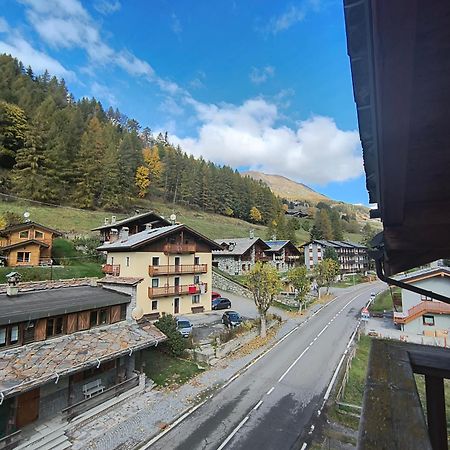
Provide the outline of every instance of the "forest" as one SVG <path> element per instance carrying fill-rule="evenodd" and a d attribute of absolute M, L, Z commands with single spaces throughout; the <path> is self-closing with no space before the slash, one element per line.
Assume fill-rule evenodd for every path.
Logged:
<path fill-rule="evenodd" d="M 257 223 L 270 224 L 282 211 L 280 201 L 264 183 L 240 175 L 238 171 L 226 166 L 221 166 L 187 154 L 182 149 L 171 144 L 167 133 L 159 133 L 155 136 L 149 127 L 142 128 L 138 122 L 113 108 L 104 109 L 101 103 L 94 98 L 75 99 L 69 91 L 63 79 L 58 79 L 47 72 L 35 76 L 31 67 L 25 68 L 22 63 L 8 55 L 0 55 L 0 193 L 38 201 L 95 210 L 100 209 L 121 212 L 131 211 L 138 198 L 158 199 Z"/>

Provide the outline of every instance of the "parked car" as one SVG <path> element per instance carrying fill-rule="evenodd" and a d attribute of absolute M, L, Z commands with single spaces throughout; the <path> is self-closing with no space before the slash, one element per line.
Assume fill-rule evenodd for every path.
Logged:
<path fill-rule="evenodd" d="M 220 298 L 222 297 L 220 293 L 213 291 L 212 290 L 211 296 L 211 300 L 216 300 L 214 299 Z"/>
<path fill-rule="evenodd" d="M 227 311 L 223 314 L 222 319 L 222 324 L 230 328 L 238 326 L 242 323 L 242 319 L 240 315 L 235 311 Z"/>
<path fill-rule="evenodd" d="M 177 319 L 177 328 L 181 335 L 186 338 L 190 336 L 192 332 L 192 325 L 189 321 L 189 320 L 181 317 Z"/>
<path fill-rule="evenodd" d="M 370 295 L 370 296 L 373 300 L 374 297 L 376 297 L 376 293 L 374 292 L 373 291 Z"/>
<path fill-rule="evenodd" d="M 221 297 L 217 298 L 212 301 L 212 309 L 214 310 L 227 309 L 231 308 L 231 302 L 229 299 Z"/>

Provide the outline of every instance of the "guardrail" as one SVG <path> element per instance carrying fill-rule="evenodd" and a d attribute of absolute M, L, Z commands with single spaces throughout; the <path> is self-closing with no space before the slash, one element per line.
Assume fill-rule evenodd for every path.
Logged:
<path fill-rule="evenodd" d="M 207 273 L 207 264 L 199 264 L 197 265 L 164 265 L 154 266 L 150 265 L 148 270 L 150 276 L 160 275 L 177 274 L 186 274 Z"/>

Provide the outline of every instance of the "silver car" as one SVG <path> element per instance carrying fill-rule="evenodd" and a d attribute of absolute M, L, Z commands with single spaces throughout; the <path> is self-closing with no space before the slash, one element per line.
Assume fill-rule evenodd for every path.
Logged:
<path fill-rule="evenodd" d="M 179 317 L 181 318 L 177 318 L 177 328 L 181 335 L 186 338 L 190 336 L 192 332 L 192 325 L 189 321 L 188 319 Z"/>

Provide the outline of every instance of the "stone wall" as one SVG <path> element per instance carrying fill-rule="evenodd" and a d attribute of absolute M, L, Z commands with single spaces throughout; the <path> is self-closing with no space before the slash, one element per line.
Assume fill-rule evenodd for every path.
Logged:
<path fill-rule="evenodd" d="M 233 294 L 248 298 L 253 300 L 253 296 L 250 290 L 244 286 L 236 282 L 231 280 L 220 274 L 217 271 L 213 270 L 212 277 L 213 288 L 218 290 L 222 290 Z"/>
<path fill-rule="evenodd" d="M 38 281 L 22 282 L 18 283 L 19 292 L 27 292 L 29 291 L 40 290 L 62 288 L 66 287 L 89 286 L 96 286 L 98 278 L 77 278 L 75 279 L 70 279 Z M 6 293 L 7 284 L 0 284 L 0 294 Z"/>

